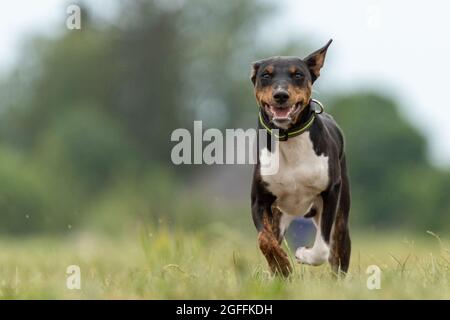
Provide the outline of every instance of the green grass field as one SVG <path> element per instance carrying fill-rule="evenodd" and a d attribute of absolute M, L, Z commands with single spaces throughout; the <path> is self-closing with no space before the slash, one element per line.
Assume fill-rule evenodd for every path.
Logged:
<path fill-rule="evenodd" d="M 389 299 L 400 298 L 413 299 L 450 298 L 450 253 L 447 246 L 434 236 L 425 233 L 418 238 L 400 234 L 363 234 L 353 236 L 353 252 L 350 273 L 345 279 L 335 280 L 331 277 L 328 266 L 313 267 L 297 265 L 293 276 L 287 280 L 272 277 L 268 272 L 266 264 L 258 250 L 254 234 L 234 233 L 219 227 L 214 233 L 200 234 L 181 232 L 170 232 L 163 228 L 156 232 L 144 231 L 130 233 L 128 238 L 96 238 L 89 234 L 81 234 L 65 238 L 30 238 L 22 240 L 2 239 L 0 243 L 0 297 L 6 299 L 169 299 L 321 299 Z M 81 290 L 69 290 L 66 286 L 66 267 L 73 264 L 81 266 Z M 366 285 L 367 277 L 366 270 L 369 265 L 378 265 L 382 271 L 380 290 L 369 290 Z"/>

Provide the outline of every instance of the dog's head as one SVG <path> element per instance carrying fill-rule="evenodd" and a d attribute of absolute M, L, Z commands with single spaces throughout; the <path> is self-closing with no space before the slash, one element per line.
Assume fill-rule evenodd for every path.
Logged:
<path fill-rule="evenodd" d="M 296 123 L 299 119 L 301 112 L 308 104 L 311 98 L 312 85 L 319 76 L 324 62 L 327 50 L 332 41 L 331 39 L 325 46 L 314 52 L 304 59 L 296 57 L 272 57 L 255 62 L 252 66 L 252 70 L 251 79 L 254 85 L 256 98 L 260 107 L 266 114 L 269 120 L 277 127 L 281 129 L 287 129 Z"/>

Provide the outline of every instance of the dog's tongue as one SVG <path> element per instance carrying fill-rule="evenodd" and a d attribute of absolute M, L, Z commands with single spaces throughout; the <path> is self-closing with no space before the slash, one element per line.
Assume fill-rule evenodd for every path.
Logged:
<path fill-rule="evenodd" d="M 273 114 L 274 117 L 279 118 L 287 118 L 291 110 L 290 108 L 279 108 L 272 106 L 270 106 L 270 109 Z"/>

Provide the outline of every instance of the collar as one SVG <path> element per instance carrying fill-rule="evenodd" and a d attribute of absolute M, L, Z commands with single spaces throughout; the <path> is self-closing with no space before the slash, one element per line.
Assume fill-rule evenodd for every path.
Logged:
<path fill-rule="evenodd" d="M 290 138 L 297 136 L 301 134 L 310 128 L 314 121 L 316 117 L 316 113 L 311 106 L 311 101 L 305 109 L 305 111 L 309 109 L 307 113 L 311 114 L 306 122 L 301 121 L 293 126 L 286 130 L 275 127 L 267 118 L 266 114 L 260 109 L 259 114 L 259 123 L 269 134 L 273 136 L 280 141 L 286 141 Z M 272 131 L 277 129 L 279 134 Z"/>

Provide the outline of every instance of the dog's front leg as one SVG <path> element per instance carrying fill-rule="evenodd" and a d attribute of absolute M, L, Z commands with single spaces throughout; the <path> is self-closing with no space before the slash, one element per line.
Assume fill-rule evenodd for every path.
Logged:
<path fill-rule="evenodd" d="M 277 209 L 273 208 L 270 213 L 266 211 L 264 212 L 262 217 L 263 227 L 258 236 L 258 240 L 259 246 L 267 261 L 273 274 L 279 274 L 286 277 L 292 272 L 292 268 L 288 256 L 281 246 L 280 227 L 281 212 Z"/>

